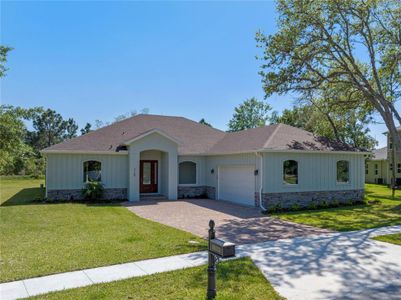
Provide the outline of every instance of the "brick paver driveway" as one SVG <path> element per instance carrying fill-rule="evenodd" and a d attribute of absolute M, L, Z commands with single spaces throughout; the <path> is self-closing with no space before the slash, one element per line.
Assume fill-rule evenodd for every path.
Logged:
<path fill-rule="evenodd" d="M 260 213 L 259 208 L 247 207 L 226 202 L 206 199 L 164 201 L 146 200 L 134 203 L 127 202 L 123 204 L 130 210 L 141 217 L 174 227 L 194 234 L 201 237 L 207 237 L 208 222 L 211 219 L 215 220 L 218 237 L 224 239 L 241 244 L 254 243 L 263 241 L 280 239 L 315 234 L 326 233 L 330 231 L 284 221 L 269 217 Z"/>

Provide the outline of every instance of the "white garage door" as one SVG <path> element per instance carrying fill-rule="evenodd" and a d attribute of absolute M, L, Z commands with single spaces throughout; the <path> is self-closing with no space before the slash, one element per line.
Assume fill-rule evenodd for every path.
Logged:
<path fill-rule="evenodd" d="M 254 172 L 255 167 L 250 165 L 243 165 L 241 166 L 221 166 L 219 169 L 219 187 L 218 195 L 219 200 L 223 200 L 235 202 L 241 204 L 254 206 L 255 180 Z"/>

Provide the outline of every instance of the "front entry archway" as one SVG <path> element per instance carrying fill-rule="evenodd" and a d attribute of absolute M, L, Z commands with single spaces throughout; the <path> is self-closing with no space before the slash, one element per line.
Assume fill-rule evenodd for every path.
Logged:
<path fill-rule="evenodd" d="M 157 193 L 158 191 L 158 161 L 156 160 L 140 160 L 140 193 Z"/>

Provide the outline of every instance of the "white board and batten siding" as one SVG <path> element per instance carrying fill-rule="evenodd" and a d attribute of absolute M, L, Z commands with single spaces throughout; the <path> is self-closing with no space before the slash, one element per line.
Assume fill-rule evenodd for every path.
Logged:
<path fill-rule="evenodd" d="M 264 164 L 263 185 L 263 192 L 271 193 L 290 192 L 317 191 L 328 191 L 345 190 L 364 189 L 365 173 L 365 157 L 361 154 L 323 153 L 296 153 L 282 152 L 280 153 L 264 153 L 263 164 Z M 298 162 L 298 184 L 294 185 L 285 184 L 283 178 L 283 162 L 286 160 L 294 160 Z M 350 179 L 348 183 L 337 183 L 337 170 L 336 165 L 339 160 L 345 160 L 349 162 L 349 173 Z"/>
<path fill-rule="evenodd" d="M 48 190 L 61 189 L 80 189 L 84 186 L 83 177 L 83 163 L 86 161 L 95 160 L 101 162 L 101 174 L 102 182 L 106 188 L 128 188 L 128 155 L 87 154 L 47 154 L 47 160 L 46 183 Z"/>

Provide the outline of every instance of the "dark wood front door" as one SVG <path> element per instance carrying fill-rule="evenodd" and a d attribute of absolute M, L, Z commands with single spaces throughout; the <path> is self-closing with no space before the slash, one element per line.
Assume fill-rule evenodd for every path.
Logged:
<path fill-rule="evenodd" d="M 157 193 L 158 191 L 157 179 L 158 177 L 158 161 L 154 160 L 141 160 L 140 163 L 140 193 Z"/>

